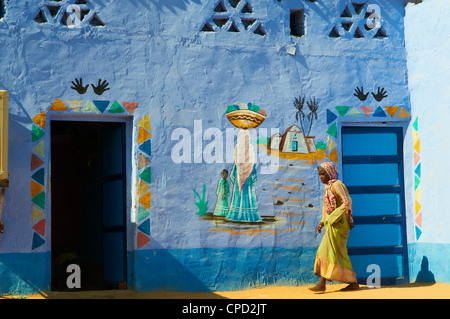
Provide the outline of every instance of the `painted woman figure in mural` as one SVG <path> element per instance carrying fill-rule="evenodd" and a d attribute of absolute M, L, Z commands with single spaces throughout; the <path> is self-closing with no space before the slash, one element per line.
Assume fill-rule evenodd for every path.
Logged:
<path fill-rule="evenodd" d="M 352 207 L 352 202 L 347 189 L 343 183 L 337 179 L 337 166 L 331 162 L 325 162 L 318 167 L 318 171 L 321 182 L 325 184 L 323 207 L 323 216 L 317 228 L 319 234 L 324 226 L 325 228 L 325 233 L 316 255 L 314 267 L 314 274 L 320 277 L 320 282 L 315 286 L 308 289 L 314 291 L 325 291 L 326 287 L 326 280 L 343 282 L 350 284 L 342 291 L 355 290 L 359 288 L 356 278 L 356 275 L 352 268 L 352 265 L 348 255 L 346 246 L 350 229 L 353 228 Z"/>
<path fill-rule="evenodd" d="M 257 175 L 255 165 L 255 157 L 254 150 L 250 142 L 250 133 L 246 130 L 241 130 L 238 134 L 238 141 L 234 151 L 234 164 L 230 176 L 231 181 L 234 183 L 232 199 L 230 209 L 226 219 L 231 221 L 246 222 L 261 222 L 256 199 L 254 183 L 257 181 Z"/>
<path fill-rule="evenodd" d="M 215 216 L 227 216 L 229 212 L 228 195 L 229 197 L 229 184 L 227 179 L 228 177 L 228 171 L 224 168 L 221 173 L 222 178 L 219 182 L 216 191 L 217 199 L 213 214 Z"/>

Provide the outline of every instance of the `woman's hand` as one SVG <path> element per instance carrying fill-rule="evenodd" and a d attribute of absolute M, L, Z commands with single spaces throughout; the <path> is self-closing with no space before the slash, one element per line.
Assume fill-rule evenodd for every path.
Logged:
<path fill-rule="evenodd" d="M 320 233 L 321 233 L 321 229 L 322 229 L 324 225 L 323 221 L 322 223 L 321 221 L 317 227 L 317 232 Z"/>

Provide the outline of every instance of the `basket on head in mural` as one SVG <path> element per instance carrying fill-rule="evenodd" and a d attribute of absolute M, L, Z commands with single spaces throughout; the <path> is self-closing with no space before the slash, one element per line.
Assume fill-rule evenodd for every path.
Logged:
<path fill-rule="evenodd" d="M 267 115 L 265 111 L 257 106 L 250 103 L 246 104 L 245 103 L 241 103 L 237 105 L 232 105 L 228 106 L 227 110 L 226 115 L 228 119 L 235 127 L 243 129 L 248 129 L 255 128 L 261 125 L 265 119 Z"/>

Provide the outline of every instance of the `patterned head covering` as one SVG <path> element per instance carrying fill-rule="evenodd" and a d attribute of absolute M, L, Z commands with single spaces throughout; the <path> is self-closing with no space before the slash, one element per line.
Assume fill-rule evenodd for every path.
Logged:
<path fill-rule="evenodd" d="M 337 181 L 337 177 L 338 171 L 336 164 L 332 162 L 324 162 L 317 167 L 325 172 L 329 179 L 325 186 L 324 197 L 324 202 L 326 210 L 330 215 L 337 207 L 336 197 L 332 190 L 332 185 Z M 346 197 L 347 198 L 343 198 L 343 203 L 346 207 L 348 211 L 348 218 L 352 228 L 353 226 L 353 222 L 351 200 L 347 192 Z"/>
<path fill-rule="evenodd" d="M 324 171 L 330 180 L 334 180 L 337 178 L 338 170 L 336 164 L 335 164 L 332 162 L 325 162 L 321 164 L 318 167 Z"/>

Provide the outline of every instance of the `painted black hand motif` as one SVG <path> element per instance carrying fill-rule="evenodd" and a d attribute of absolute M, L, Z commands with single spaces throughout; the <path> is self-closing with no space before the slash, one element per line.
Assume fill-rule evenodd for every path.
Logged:
<path fill-rule="evenodd" d="M 99 78 L 97 86 L 94 86 L 94 84 L 91 84 L 92 87 L 94 91 L 97 95 L 101 95 L 106 91 L 110 89 L 111 88 L 107 88 L 108 84 L 105 79 L 102 83 L 101 80 Z"/>
<path fill-rule="evenodd" d="M 367 98 L 369 94 L 369 93 L 368 91 L 365 95 L 364 92 L 364 91 L 362 86 L 360 90 L 358 86 L 355 90 L 356 93 L 352 94 L 357 97 L 362 101 L 365 101 Z"/>
<path fill-rule="evenodd" d="M 381 91 L 379 86 L 378 89 L 377 94 L 375 94 L 372 92 L 373 97 L 379 102 L 384 98 L 388 96 L 386 93 L 388 92 L 383 89 L 385 88 L 381 88 Z"/>
<path fill-rule="evenodd" d="M 84 87 L 83 88 L 82 82 L 82 78 L 79 79 L 79 81 L 76 77 L 75 81 L 76 82 L 72 81 L 73 86 L 70 87 L 75 90 L 80 94 L 82 94 L 86 93 L 87 89 L 89 85 L 89 84 Z"/>

